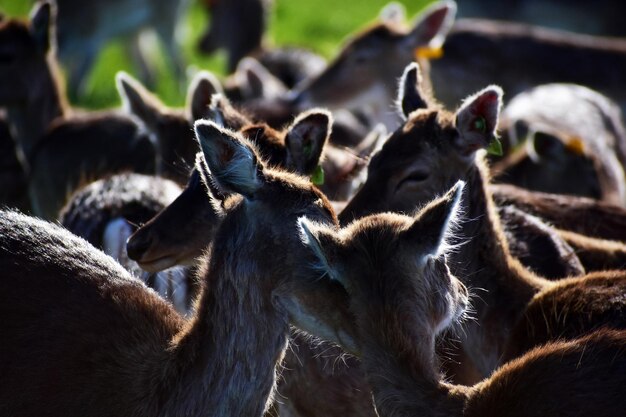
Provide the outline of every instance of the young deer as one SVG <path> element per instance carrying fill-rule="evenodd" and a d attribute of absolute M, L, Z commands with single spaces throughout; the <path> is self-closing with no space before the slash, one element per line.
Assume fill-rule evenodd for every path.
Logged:
<path fill-rule="evenodd" d="M 0 264 L 5 272 L 0 290 L 3 340 L 0 359 L 4 377 L 11 381 L 0 393 L 0 414 L 83 416 L 87 406 L 91 415 L 205 415 L 262 416 L 274 387 L 276 364 L 284 354 L 290 322 L 310 332 L 353 347 L 352 335 L 334 334 L 334 323 L 350 321 L 349 314 L 340 304 L 346 300 L 329 280 L 325 289 L 319 279 L 314 279 L 306 267 L 309 252 L 299 245 L 296 220 L 304 214 L 318 222 L 336 224 L 336 218 L 326 198 L 304 178 L 265 166 L 248 140 L 210 123 L 197 121 L 195 128 L 216 188 L 236 201 L 219 227 L 202 278 L 209 288 L 199 296 L 193 316 L 184 321 L 170 306 L 127 274 L 120 266 L 78 238 L 53 225 L 8 211 L 0 215 L 1 240 Z"/>
<path fill-rule="evenodd" d="M 0 21 L 0 54 L 3 58 L 0 64 L 0 105 L 7 106 L 7 120 L 13 129 L 20 150 L 28 164 L 29 191 L 33 212 L 38 215 L 55 219 L 69 192 L 84 181 L 123 171 L 132 170 L 142 173 L 154 173 L 157 155 L 153 144 L 132 118 L 115 111 L 71 115 L 56 77 L 56 66 L 51 46 L 53 19 L 49 2 L 34 6 L 31 22 L 25 23 L 11 19 Z"/>
<path fill-rule="evenodd" d="M 59 57 L 68 70 L 70 92 L 73 97 L 85 91 L 86 78 L 100 51 L 108 41 L 114 38 L 124 37 L 129 53 L 134 60 L 145 82 L 154 82 L 154 73 L 145 60 L 141 49 L 140 34 L 147 29 L 153 29 L 164 47 L 165 54 L 176 78 L 181 82 L 184 78 L 184 65 L 180 51 L 175 38 L 175 28 L 181 14 L 187 4 L 187 0 L 148 0 L 132 1 L 126 0 L 98 1 L 91 3 L 88 8 L 83 2 L 74 0 L 56 0 L 58 7 L 57 25 Z"/>
<path fill-rule="evenodd" d="M 399 102 L 406 121 L 390 138 L 370 162 L 367 181 L 341 214 L 341 222 L 375 212 L 388 210 L 410 212 L 461 180 L 468 182 L 462 198 L 467 219 L 460 224 L 461 236 L 467 240 L 449 256 L 450 269 L 469 287 L 485 290 L 476 306 L 476 322 L 469 324 L 462 340 L 462 345 L 481 374 L 486 377 L 501 363 L 508 344 L 533 346 L 558 337 L 573 337 L 607 323 L 622 328 L 626 314 L 626 303 L 619 301 L 626 288 L 626 271 L 593 274 L 582 278 L 550 282 L 530 273 L 511 257 L 488 187 L 489 175 L 479 150 L 486 148 L 495 134 L 501 102 L 501 89 L 491 86 L 466 99 L 454 115 L 432 104 L 430 99 L 423 95 L 419 83 L 419 68 L 414 64 L 407 68 L 401 82 Z M 510 340 L 515 327 L 528 326 L 542 329 L 547 326 L 545 333 L 538 331 L 524 334 L 525 340 Z M 565 315 L 551 315 L 555 301 L 537 294 L 550 294 L 561 305 L 556 311 L 568 311 Z M 545 312 L 545 316 L 525 314 L 535 308 Z M 587 291 L 591 294 L 582 298 L 578 295 Z"/>
<path fill-rule="evenodd" d="M 501 127 L 504 132 L 508 146 L 517 148 L 493 165 L 494 180 L 513 184 L 532 190 L 590 197 L 618 205 L 626 205 L 626 183 L 623 164 L 626 160 L 626 130 L 621 119 L 621 113 L 617 105 L 606 97 L 590 89 L 578 85 L 562 84 L 545 84 L 516 95 L 503 110 Z"/>
<path fill-rule="evenodd" d="M 441 375 L 435 347 L 437 337 L 463 316 L 468 307 L 468 293 L 466 287 L 451 273 L 446 263 L 448 246 L 446 236 L 462 195 L 462 187 L 458 185 L 442 198 L 430 203 L 413 218 L 390 213 L 374 215 L 359 219 L 339 231 L 303 218 L 299 221 L 303 241 L 318 258 L 313 267 L 320 276 L 327 276 L 343 285 L 350 297 L 350 307 L 356 318 L 355 323 L 363 366 L 371 385 L 378 414 L 382 416 L 537 416 L 544 415 L 577 416 L 583 414 L 610 416 L 621 413 L 624 406 L 622 387 L 626 381 L 626 331 L 604 329 L 576 339 L 548 343 L 501 367 L 487 379 L 471 387 L 450 384 Z"/>

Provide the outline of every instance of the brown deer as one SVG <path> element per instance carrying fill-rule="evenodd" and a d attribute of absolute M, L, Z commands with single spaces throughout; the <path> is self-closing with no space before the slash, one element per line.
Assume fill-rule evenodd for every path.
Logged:
<path fill-rule="evenodd" d="M 34 5 L 31 22 L 26 23 L 12 19 L 0 21 L 0 53 L 3 58 L 0 64 L 0 104 L 7 107 L 7 120 L 15 133 L 15 139 L 28 164 L 29 192 L 33 213 L 48 218 L 55 218 L 69 193 L 82 182 L 123 171 L 132 170 L 142 173 L 155 173 L 157 153 L 150 139 L 133 119 L 119 112 L 109 111 L 73 115 L 65 104 L 65 98 L 56 75 L 54 52 L 51 48 L 53 17 L 49 3 Z"/>
<path fill-rule="evenodd" d="M 301 266 L 310 255 L 299 243 L 296 220 L 304 215 L 316 221 L 336 224 L 336 218 L 326 198 L 307 179 L 265 166 L 248 140 L 208 122 L 197 122 L 195 128 L 216 188 L 238 200 L 222 222 L 201 277 L 208 287 L 199 297 L 193 317 L 183 320 L 170 306 L 127 274 L 120 266 L 78 238 L 49 223 L 6 211 L 0 217 L 3 276 L 0 307 L 3 317 L 2 370 L 11 384 L 0 393 L 0 414 L 83 416 L 87 406 L 91 415 L 230 415 L 261 416 L 269 403 L 275 380 L 275 366 L 285 351 L 290 321 L 308 331 L 350 346 L 350 335 L 333 334 L 334 323 L 350 321 L 350 315 L 338 300 L 336 283 L 326 280 L 329 286 L 320 292 L 322 283 Z"/>
<path fill-rule="evenodd" d="M 459 180 L 467 181 L 463 199 L 467 219 L 460 224 L 461 236 L 467 240 L 448 256 L 450 268 L 469 287 L 485 290 L 476 306 L 476 322 L 468 324 L 467 331 L 462 337 L 462 346 L 482 375 L 487 376 L 501 363 L 515 327 L 536 325 L 549 328 L 545 335 L 526 333 L 526 345 L 533 346 L 563 336 L 574 337 L 605 324 L 623 328 L 626 305 L 618 301 L 626 288 L 626 275 L 624 271 L 599 273 L 555 283 L 536 276 L 525 269 L 511 256 L 488 187 L 489 177 L 487 167 L 478 151 L 486 147 L 495 135 L 501 102 L 501 90 L 493 85 L 468 98 L 454 115 L 431 103 L 431 99 L 423 94 L 419 85 L 419 70 L 416 63 L 407 68 L 401 82 L 400 105 L 406 121 L 390 138 L 370 162 L 367 181 L 341 214 L 342 222 L 380 211 L 397 211 L 410 212 L 443 192 Z M 556 311 L 567 311 L 566 315 L 550 316 L 552 302 L 542 302 L 549 299 L 537 294 L 551 294 L 563 306 Z M 536 309 L 546 311 L 546 316 L 524 316 L 526 312 Z M 594 295 L 582 298 L 573 296 L 587 291 Z M 608 302 L 609 308 L 599 306 Z M 517 339 L 513 347 L 522 343 Z M 367 196 L 379 196 L 374 200 Z"/>
<path fill-rule="evenodd" d="M 350 308 L 354 313 L 363 366 L 371 386 L 378 414 L 382 416 L 537 416 L 544 415 L 577 416 L 583 414 L 610 416 L 621 413 L 624 405 L 621 387 L 626 381 L 626 330 L 603 329 L 569 341 L 559 340 L 546 344 L 503 366 L 486 379 L 471 387 L 451 384 L 442 377 L 436 350 L 436 338 L 463 316 L 468 307 L 468 290 L 450 271 L 445 261 L 452 253 L 446 255 L 448 228 L 462 194 L 462 187 L 456 186 L 451 192 L 429 204 L 414 217 L 386 213 L 361 218 L 339 231 L 303 218 L 300 222 L 303 241 L 318 258 L 313 267 L 320 276 L 328 276 L 342 284 L 350 296 Z"/>
<path fill-rule="evenodd" d="M 624 159 L 623 149 L 626 149 L 626 130 L 621 119 L 621 113 L 616 104 L 601 94 L 582 86 L 566 84 L 545 84 L 516 95 L 503 110 L 501 127 L 504 133 L 504 141 L 514 148 L 506 157 L 494 163 L 492 170 L 495 181 L 510 183 L 532 190 L 590 197 L 618 205 L 626 204 L 626 182 L 623 163 Z"/>
<path fill-rule="evenodd" d="M 88 4 L 74 0 L 55 0 L 58 7 L 57 25 L 59 57 L 66 67 L 68 72 L 70 92 L 73 97 L 85 92 L 87 76 L 102 48 L 112 39 L 123 37 L 129 54 L 133 59 L 145 82 L 152 83 L 154 79 L 153 71 L 145 60 L 140 41 L 141 34 L 147 29 L 152 29 L 156 34 L 163 45 L 165 54 L 176 78 L 182 82 L 185 77 L 183 60 L 175 35 L 176 24 L 188 1 L 182 0 L 151 0 L 131 1 L 125 0 L 99 1 Z"/>
<path fill-rule="evenodd" d="M 314 106 L 324 106 L 333 110 L 339 108 L 367 110 L 377 122 L 383 122 L 390 132 L 397 127 L 400 121 L 394 113 L 390 110 L 395 99 L 397 79 L 407 65 L 415 60 L 415 52 L 420 49 L 439 48 L 452 24 L 456 10 L 456 4 L 451 1 L 441 1 L 430 6 L 422 12 L 410 30 L 400 26 L 396 20 L 385 19 L 353 37 L 322 73 L 306 82 L 299 88 L 295 100 L 302 110 Z"/>

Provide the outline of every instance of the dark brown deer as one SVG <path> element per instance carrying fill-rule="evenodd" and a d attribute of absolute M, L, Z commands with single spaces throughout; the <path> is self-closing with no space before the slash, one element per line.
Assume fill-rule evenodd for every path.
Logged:
<path fill-rule="evenodd" d="M 497 87 L 489 87 L 468 98 L 454 115 L 431 103 L 431 99 L 420 90 L 418 65 L 414 64 L 407 68 L 402 80 L 399 102 L 406 121 L 390 138 L 370 162 L 367 181 L 341 215 L 342 222 L 380 211 L 398 211 L 409 212 L 449 189 L 458 179 L 468 182 L 463 197 L 466 220 L 460 224 L 461 236 L 468 240 L 449 256 L 450 269 L 470 288 L 480 288 L 485 291 L 476 305 L 476 322 L 467 324 L 467 332 L 462 337 L 462 345 L 481 374 L 487 377 L 502 361 L 511 335 L 517 326 L 548 326 L 547 335 L 526 333 L 526 346 L 534 346 L 559 337 L 575 337 L 607 323 L 622 328 L 626 314 L 626 304 L 618 301 L 626 288 L 626 272 L 601 273 L 554 283 L 529 273 L 518 261 L 511 257 L 488 186 L 489 180 L 487 167 L 478 151 L 488 146 L 496 131 L 502 91 Z M 552 303 L 543 304 L 538 294 L 551 294 L 562 306 L 556 311 L 568 311 L 566 316 L 550 315 Z M 524 316 L 534 308 L 548 312 L 545 317 Z M 587 291 L 594 295 L 589 297 L 572 297 L 571 293 L 583 293 Z M 607 310 L 603 303 L 611 306 Z"/>
<path fill-rule="evenodd" d="M 337 223 L 329 201 L 303 177 L 266 167 L 248 141 L 211 123 L 199 122 L 195 126 L 215 187 L 239 200 L 219 227 L 202 279 L 211 287 L 200 295 L 194 315 L 185 322 L 174 310 L 110 259 L 95 250 L 86 242 L 50 224 L 7 211 L 0 216 L 3 279 L 1 308 L 3 317 L 2 370 L 11 383 L 0 394 L 0 412 L 6 414 L 83 416 L 87 405 L 92 415 L 230 415 L 261 416 L 269 403 L 275 380 L 275 365 L 283 355 L 291 322 L 314 334 L 332 335 L 333 323 L 350 320 L 348 312 L 342 320 L 335 282 L 320 293 L 320 282 L 301 267 L 310 255 L 299 243 L 296 221 L 302 214 L 316 221 Z M 344 345 L 350 336 L 331 338 Z M 310 314 L 318 319 L 314 322 L 303 320 Z M 319 320 L 326 310 L 330 318 Z"/>
<path fill-rule="evenodd" d="M 382 416 L 531 416 L 548 415 L 575 416 L 585 414 L 608 416 L 620 413 L 624 405 L 623 393 L 619 387 L 626 383 L 626 331 L 605 329 L 567 341 L 558 340 L 539 347 L 495 371 L 490 377 L 471 387 L 449 384 L 441 374 L 435 345 L 437 336 L 460 319 L 468 308 L 468 290 L 451 272 L 446 264 L 446 235 L 450 233 L 447 224 L 455 216 L 456 206 L 461 198 L 461 187 L 457 186 L 454 190 L 428 205 L 413 218 L 390 213 L 374 215 L 359 219 L 339 231 L 304 219 L 299 220 L 304 242 L 319 259 L 314 266 L 320 276 L 329 276 L 342 284 L 350 296 L 350 307 L 355 315 L 363 366 L 371 385 L 378 414 Z"/>
<path fill-rule="evenodd" d="M 617 105 L 605 96 L 585 87 L 567 84 L 548 84 L 536 87 L 515 96 L 503 110 L 501 127 L 504 133 L 505 147 L 515 147 L 507 156 L 493 165 L 494 180 L 517 185 L 532 190 L 590 197 L 618 205 L 626 204 L 626 183 L 623 164 L 626 145 L 626 130 L 621 119 L 621 113 Z"/>
<path fill-rule="evenodd" d="M 72 115 L 65 104 L 65 98 L 56 75 L 56 65 L 51 43 L 53 19 L 49 2 L 34 6 L 31 22 L 26 23 L 12 19 L 0 20 L 0 91 L 0 105 L 7 106 L 7 120 L 15 132 L 15 138 L 28 164 L 29 192 L 33 213 L 48 218 L 55 218 L 69 193 L 82 182 L 123 171 L 132 170 L 142 173 L 154 173 L 156 168 L 156 151 L 150 139 L 132 118 L 115 111 L 101 112 Z"/>
<path fill-rule="evenodd" d="M 151 83 L 155 81 L 153 70 L 146 61 L 141 47 L 140 36 L 147 29 L 152 29 L 156 34 L 163 45 L 166 58 L 175 75 L 181 83 L 185 77 L 183 60 L 175 36 L 176 24 L 187 3 L 183 0 L 147 0 L 135 1 L 121 0 L 92 2 L 89 6 L 82 2 L 74 0 L 55 0 L 58 7 L 58 16 L 57 23 L 59 58 L 65 65 L 68 72 L 70 92 L 73 97 L 86 91 L 85 83 L 90 70 L 103 47 L 113 38 L 124 38 L 127 51 L 134 61 L 145 82 Z"/>

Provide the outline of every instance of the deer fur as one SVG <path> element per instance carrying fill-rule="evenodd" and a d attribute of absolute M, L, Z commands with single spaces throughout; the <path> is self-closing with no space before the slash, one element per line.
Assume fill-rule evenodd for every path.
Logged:
<path fill-rule="evenodd" d="M 566 320 L 560 321 L 558 317 L 544 317 L 556 335 L 563 326 L 571 326 L 572 333 L 583 334 L 605 324 L 622 328 L 624 303 L 612 303 L 624 290 L 626 283 L 626 272 L 604 273 L 612 282 L 610 291 L 598 291 L 601 286 L 593 275 L 570 280 L 561 285 L 550 282 L 529 272 L 511 256 L 488 188 L 489 176 L 483 157 L 478 151 L 487 147 L 496 130 L 502 94 L 499 88 L 491 86 L 468 98 L 454 115 L 432 104 L 417 85 L 403 84 L 400 97 L 418 95 L 421 99 L 399 100 L 399 102 L 426 103 L 428 107 L 402 108 L 407 122 L 394 133 L 370 163 L 367 182 L 344 211 L 353 218 L 379 210 L 409 210 L 427 202 L 459 180 L 467 181 L 462 200 L 465 211 L 465 218 L 460 227 L 460 235 L 464 241 L 449 257 L 450 269 L 471 289 L 481 289 L 480 300 L 476 305 L 476 321 L 467 325 L 467 332 L 461 337 L 462 346 L 483 376 L 487 376 L 501 363 L 510 336 L 516 326 L 526 326 L 524 313 L 538 294 L 551 294 L 562 303 L 570 306 Z M 599 305 L 605 303 L 611 305 L 600 321 L 593 320 L 584 307 L 578 308 L 581 299 L 572 297 L 566 287 L 589 293 L 590 308 L 605 309 Z M 387 206 L 374 202 L 367 206 L 367 195 L 386 196 Z M 407 68 L 407 73 L 420 71 L 415 63 Z M 403 79 L 420 79 L 408 76 Z M 388 180 L 381 182 L 381 175 Z"/>
<path fill-rule="evenodd" d="M 362 364 L 370 383 L 378 414 L 382 416 L 520 416 L 551 415 L 574 416 L 584 413 L 606 416 L 621 412 L 624 401 L 619 387 L 626 381 L 623 371 L 626 366 L 626 331 L 602 329 L 579 338 L 555 341 L 536 348 L 497 370 L 488 378 L 473 386 L 452 385 L 441 374 L 435 348 L 437 336 L 465 315 L 468 305 L 468 291 L 446 265 L 446 236 L 450 219 L 454 219 L 463 188 L 457 185 L 451 192 L 429 204 L 413 218 L 389 213 L 373 215 L 359 219 L 338 231 L 305 219 L 300 220 L 303 241 L 319 261 L 312 268 L 341 283 L 350 295 L 350 307 L 356 318 L 355 325 L 362 351 Z M 589 385 L 590 380 L 599 385 Z"/>
<path fill-rule="evenodd" d="M 210 259 L 201 275 L 210 288 L 200 294 L 193 317 L 185 321 L 167 304 L 107 257 L 94 250 L 89 244 L 51 224 L 10 212 L 4 212 L 0 218 L 4 271 L 1 307 L 5 318 L 2 367 L 12 382 L 1 394 L 0 405 L 3 414 L 54 415 L 84 415 L 86 403 L 92 415 L 261 415 L 267 408 L 275 380 L 275 365 L 281 358 L 286 346 L 291 308 L 295 305 L 320 317 L 325 312 L 316 309 L 335 298 L 323 296 L 316 299 L 317 305 L 307 301 L 319 291 L 298 292 L 299 282 L 307 289 L 308 272 L 299 266 L 308 253 L 298 249 L 297 218 L 304 214 L 322 222 L 337 223 L 327 199 L 306 180 L 297 176 L 265 167 L 250 144 L 241 137 L 207 122 L 197 122 L 195 127 L 216 186 L 238 199 L 237 207 L 230 211 L 217 232 Z M 331 333 L 321 331 L 329 321 L 321 320 L 305 330 L 315 333 Z M 281 267 L 276 269 L 276 257 L 267 258 L 267 250 L 279 255 Z M 342 309 L 339 302 L 336 307 L 325 306 L 326 311 Z M 63 375 L 63 384 L 58 384 L 58 371 Z M 263 250 L 250 252 L 252 246 Z"/>

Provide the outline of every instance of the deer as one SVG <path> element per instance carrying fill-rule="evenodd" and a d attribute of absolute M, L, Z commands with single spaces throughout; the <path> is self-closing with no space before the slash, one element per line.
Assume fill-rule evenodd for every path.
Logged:
<path fill-rule="evenodd" d="M 67 230 L 84 239 L 116 260 L 135 277 L 142 280 L 164 298 L 170 301 L 179 313 L 185 315 L 191 312 L 192 303 L 199 290 L 194 268 L 176 267 L 153 274 L 144 272 L 134 261 L 129 259 L 126 250 L 126 241 L 139 226 L 149 220 L 174 200 L 181 192 L 180 186 L 174 182 L 161 177 L 130 173 L 126 173 L 95 181 L 75 191 L 60 212 L 58 221 Z"/>
<path fill-rule="evenodd" d="M 568 84 L 547 84 L 532 88 L 514 97 L 503 110 L 501 128 L 505 134 L 503 140 L 510 143 L 507 147 L 517 148 L 491 166 L 495 181 L 510 183 L 532 190 L 590 197 L 621 206 L 626 200 L 626 189 L 623 164 L 626 146 L 626 133 L 618 106 L 606 97 L 586 87 Z"/>
<path fill-rule="evenodd" d="M 434 200 L 413 216 L 390 213 L 375 214 L 360 218 L 339 230 L 302 217 L 299 222 L 303 243 L 318 260 L 310 266 L 321 276 L 327 276 L 341 284 L 349 295 L 349 306 L 355 317 L 353 333 L 357 333 L 363 368 L 371 385 L 378 416 L 527 416 L 548 415 L 575 416 L 585 414 L 608 416 L 619 414 L 624 404 L 621 388 L 626 381 L 623 369 L 626 365 L 626 331 L 608 328 L 602 328 L 574 339 L 555 340 L 535 348 L 503 365 L 482 381 L 470 386 L 451 383 L 442 376 L 436 348 L 437 339 L 464 319 L 470 310 L 470 291 L 463 283 L 463 278 L 452 273 L 447 263 L 453 262 L 455 225 L 459 223 L 459 203 L 464 196 L 463 186 L 458 183 L 442 197 Z"/>
<path fill-rule="evenodd" d="M 512 22 L 499 22 L 482 19 L 460 19 L 453 23 L 457 7 L 452 1 L 434 3 L 421 14 L 408 29 L 397 14 L 391 19 L 382 18 L 381 22 L 355 35 L 323 72 L 298 88 L 294 100 L 302 109 L 312 106 L 374 108 L 372 114 L 377 122 L 383 121 L 390 132 L 401 123 L 391 110 L 395 94 L 395 85 L 404 68 L 417 59 L 424 72 L 424 88 L 435 92 L 442 103 L 451 107 L 481 87 L 492 83 L 499 85 L 512 96 L 536 85 L 551 83 L 571 83 L 587 86 L 615 100 L 624 113 L 626 99 L 621 80 L 626 67 L 626 40 L 583 35 Z"/>
<path fill-rule="evenodd" d="M 482 151 L 495 136 L 503 91 L 497 86 L 490 86 L 467 98 L 455 113 L 448 112 L 432 102 L 421 88 L 419 66 L 413 63 L 405 71 L 400 83 L 399 108 L 406 119 L 405 124 L 397 130 L 370 161 L 367 181 L 339 216 L 342 224 L 369 214 L 385 211 L 410 212 L 448 189 L 459 179 L 467 182 L 462 200 L 468 220 L 460 223 L 460 236 L 467 240 L 449 257 L 451 272 L 460 278 L 467 287 L 485 290 L 476 306 L 476 322 L 467 324 L 467 331 L 461 338 L 463 348 L 482 377 L 487 376 L 506 360 L 507 345 L 520 346 L 521 340 L 512 341 L 516 326 L 537 326 L 537 331 L 524 334 L 524 346 L 535 346 L 560 337 L 576 337 L 604 324 L 622 328 L 626 306 L 618 301 L 626 283 L 626 273 L 622 271 L 606 271 L 555 281 L 549 281 L 530 272 L 510 255 L 499 218 L 488 187 L 489 175 Z M 553 305 L 558 305 L 557 312 L 567 311 L 567 318 L 558 314 L 552 317 L 525 314 L 536 309 L 550 316 Z M 592 305 L 600 299 L 612 306 L 603 314 Z M 581 299 L 578 295 L 586 292 L 597 293 L 597 298 L 592 296 Z M 379 197 L 372 201 L 371 194 Z"/>
<path fill-rule="evenodd" d="M 53 44 L 54 17 L 51 3 L 37 3 L 33 8 L 29 23 L 13 19 L 0 20 L 0 49 L 3 59 L 0 68 L 1 89 L 0 104 L 7 107 L 7 119 L 18 146 L 18 154 L 22 156 L 29 179 L 29 197 L 34 214 L 50 219 L 55 218 L 66 200 L 68 192 L 86 181 L 115 173 L 129 170 L 141 173 L 155 173 L 157 169 L 157 150 L 149 137 L 135 120 L 116 110 L 83 113 L 75 112 L 69 108 L 58 77 Z"/>
<path fill-rule="evenodd" d="M 1 414 L 62 415 L 83 415 L 87 403 L 93 415 L 260 415 L 264 414 L 277 377 L 275 367 L 285 352 L 290 323 L 308 332 L 351 347 L 354 335 L 335 333 L 334 324 L 351 320 L 349 312 L 341 306 L 347 299 L 330 280 L 327 288 L 300 265 L 309 255 L 298 243 L 297 219 L 303 215 L 321 223 L 338 224 L 329 201 L 305 178 L 266 166 L 251 143 L 238 134 L 206 121 L 199 121 L 194 124 L 207 168 L 213 176 L 213 185 L 234 200 L 235 207 L 223 218 L 200 277 L 210 289 L 201 291 L 192 316 L 185 320 L 167 303 L 128 274 L 122 267 L 81 239 L 53 224 L 6 210 L 0 216 L 1 262 L 6 272 L 2 280 L 3 339 L 1 361 L 5 376 L 13 382 L 0 395 Z M 59 371 L 63 376 L 63 384 L 58 384 Z"/>
<path fill-rule="evenodd" d="M 150 84 L 155 82 L 153 71 L 145 60 L 140 39 L 143 32 L 147 29 L 153 30 L 163 45 L 166 59 L 175 77 L 182 82 L 185 76 L 185 67 L 175 35 L 176 25 L 187 5 L 188 1 L 143 0 L 139 2 L 123 0 L 94 2 L 87 8 L 84 3 L 74 0 L 55 0 L 58 7 L 57 29 L 59 57 L 67 69 L 70 91 L 72 98 L 85 93 L 87 77 L 100 52 L 109 41 L 116 38 L 124 38 L 128 53 L 134 61 L 145 82 Z"/>
<path fill-rule="evenodd" d="M 390 132 L 399 125 L 400 121 L 391 109 L 396 96 L 396 83 L 404 68 L 415 59 L 415 50 L 434 50 L 441 47 L 446 34 L 451 28 L 456 11 L 456 4 L 451 1 L 441 1 L 433 4 L 424 10 L 410 29 L 398 24 L 397 19 L 385 19 L 355 35 L 344 45 L 338 54 L 321 73 L 304 82 L 295 90 L 296 94 L 293 100 L 300 110 L 315 106 L 323 106 L 331 109 L 366 110 L 376 122 L 382 122 Z"/>

